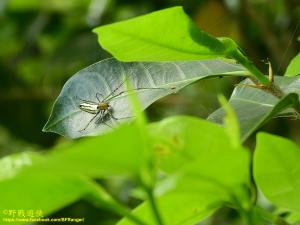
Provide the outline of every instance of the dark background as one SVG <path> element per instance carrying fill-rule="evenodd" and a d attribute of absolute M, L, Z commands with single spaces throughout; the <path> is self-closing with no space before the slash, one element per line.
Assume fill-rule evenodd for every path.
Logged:
<path fill-rule="evenodd" d="M 228 36 L 236 41 L 261 70 L 267 73 L 267 66 L 262 61 L 267 59 L 271 60 L 275 73 L 282 76 L 290 59 L 299 52 L 299 44 L 297 40 L 299 33 L 300 5 L 299 0 L 187 0 L 183 1 L 175 0 L 0 0 L 0 156 L 27 150 L 45 151 L 55 145 L 71 141 L 57 135 L 41 131 L 50 113 L 52 105 L 66 80 L 79 70 L 86 66 L 111 56 L 98 45 L 96 35 L 90 31 L 97 26 L 122 20 L 153 11 L 176 5 L 183 5 L 186 11 L 203 30 L 215 36 Z M 234 85 L 238 80 L 225 78 L 202 81 L 188 87 L 176 95 L 169 96 L 157 102 L 150 107 L 147 113 L 151 121 L 158 120 L 171 115 L 184 114 L 193 115 L 205 118 L 218 107 L 217 94 L 222 93 L 229 98 Z M 110 224 L 119 217 L 107 212 L 101 212 L 82 200 L 52 216 L 61 216 L 86 217 L 86 224 Z M 300 122 L 289 119 L 276 119 L 266 125 L 263 129 L 267 131 L 289 137 L 300 143 Z M 124 189 L 122 181 L 104 182 L 110 191 L 114 193 Z M 224 217 L 231 218 L 229 225 L 236 215 L 230 211 L 225 209 L 218 213 L 222 218 L 222 224 L 226 224 Z M 133 201 L 126 196 L 122 198 L 126 203 L 135 205 Z M 209 224 L 221 224 L 217 217 Z M 253 136 L 248 142 L 253 145 Z M 117 199 L 122 197 L 116 193 Z"/>

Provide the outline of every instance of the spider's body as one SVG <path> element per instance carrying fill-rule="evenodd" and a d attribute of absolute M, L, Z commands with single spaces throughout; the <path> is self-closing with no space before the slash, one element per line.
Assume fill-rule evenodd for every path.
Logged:
<path fill-rule="evenodd" d="M 94 119 L 99 115 L 99 117 L 96 122 L 97 123 L 102 123 L 110 127 L 106 122 L 107 119 L 111 118 L 115 120 L 119 120 L 113 116 L 112 113 L 112 108 L 108 102 L 102 100 L 101 102 L 97 95 L 100 93 L 97 93 L 96 96 L 99 102 L 95 102 L 81 99 L 82 103 L 79 104 L 79 108 L 83 111 L 95 115 L 89 122 L 81 131 L 85 130 Z"/>
<path fill-rule="evenodd" d="M 81 110 L 91 114 L 97 114 L 101 111 L 111 110 L 111 106 L 106 102 L 98 102 L 100 103 L 93 102 L 89 102 L 85 101 L 79 105 L 79 107 Z"/>

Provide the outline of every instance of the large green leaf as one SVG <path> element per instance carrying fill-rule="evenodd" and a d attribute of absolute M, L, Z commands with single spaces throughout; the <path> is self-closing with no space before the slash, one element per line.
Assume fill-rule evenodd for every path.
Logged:
<path fill-rule="evenodd" d="M 181 7 L 172 7 L 174 8 L 165 9 L 124 21 L 99 27 L 94 30 L 98 35 L 100 45 L 118 59 L 122 61 L 165 61 L 188 60 L 206 59 L 215 58 L 226 55 L 227 53 L 237 49 L 236 45 L 231 39 L 225 38 L 215 38 L 200 30 L 186 14 Z"/>
<path fill-rule="evenodd" d="M 245 75 L 245 69 L 239 65 L 220 60 L 187 61 L 183 62 L 134 62 L 130 63 L 120 62 L 114 59 L 107 59 L 92 65 L 80 71 L 67 81 L 55 103 L 49 120 L 43 130 L 54 132 L 72 138 L 101 133 L 111 129 L 110 127 L 102 123 L 91 122 L 85 131 L 81 131 L 95 115 L 81 111 L 78 105 L 83 102 L 80 99 L 98 102 L 96 95 L 97 92 L 105 96 L 109 95 L 112 91 L 122 83 L 126 77 L 134 89 L 141 89 L 136 91 L 143 109 L 144 109 L 157 100 L 171 93 L 175 92 L 197 80 L 221 75 L 236 76 Z M 131 105 L 128 100 L 128 92 L 109 101 L 112 108 L 114 116 L 118 118 L 132 117 Z M 118 123 L 111 118 L 107 118 L 106 123 L 114 127 Z M 116 93 L 120 92 L 125 89 L 124 85 Z M 119 123 L 127 120 L 125 120 L 118 120 Z"/>
<path fill-rule="evenodd" d="M 254 158 L 254 176 L 257 184 L 267 198 L 278 206 L 295 211 L 300 212 L 300 165 L 299 163 L 300 159 L 300 148 L 296 144 L 289 140 L 281 137 L 264 133 L 259 133 L 257 137 L 257 145 Z"/>
<path fill-rule="evenodd" d="M 128 125 L 124 125 L 118 129 L 112 132 L 99 137 L 88 138 L 75 143 L 59 147 L 48 153 L 43 155 L 30 153 L 23 153 L 19 155 L 8 156 L 0 160 L 0 200 L 1 198 L 0 210 L 22 209 L 27 210 L 41 210 L 47 215 L 83 197 L 90 196 L 88 199 L 100 206 L 113 210 L 120 214 L 126 215 L 126 209 L 117 203 L 98 186 L 93 185 L 86 177 L 99 178 L 115 176 L 137 176 L 143 162 L 142 146 L 139 132 L 134 123 Z M 6 217 L 2 213 L 1 217 Z"/>
<path fill-rule="evenodd" d="M 207 217 L 211 215 L 221 204 L 217 204 L 219 198 L 215 196 L 204 194 L 197 192 L 190 193 L 186 192 L 178 192 L 174 191 L 163 196 L 157 198 L 158 206 L 163 216 L 164 224 L 167 225 L 193 225 Z M 146 201 L 133 210 L 132 213 L 139 216 L 149 223 L 147 224 L 152 225 L 156 224 L 155 220 L 152 213 L 148 202 Z M 116 225 L 134 225 L 131 221 L 125 218 Z"/>
<path fill-rule="evenodd" d="M 0 160 L 0 169 L 1 173 L 0 182 L 0 197 L 1 201 L 0 208 L 0 219 L 5 218 L 12 218 L 14 217 L 4 213 L 4 210 L 17 210 L 24 210 L 25 214 L 29 210 L 42 210 L 43 214 L 46 215 L 71 203 L 78 199 L 88 191 L 88 187 L 84 181 L 78 177 L 64 176 L 58 176 L 54 173 L 37 173 L 25 172 L 23 171 L 33 166 L 35 162 L 43 158 L 37 154 L 29 153 L 22 153 L 16 155 L 6 156 Z M 12 224 L 18 224 L 16 221 Z M 22 218 L 22 215 L 17 217 Z"/>
<path fill-rule="evenodd" d="M 193 224 L 212 213 L 218 207 L 220 202 L 227 201 L 234 203 L 233 196 L 243 202 L 248 197 L 245 189 L 249 184 L 249 173 L 248 169 L 249 159 L 247 152 L 239 146 L 232 145 L 231 139 L 225 129 L 216 124 L 190 117 L 174 117 L 150 126 L 151 141 L 155 156 L 156 167 L 165 173 L 167 179 L 174 177 L 174 183 L 168 188 L 163 187 L 162 195 L 158 200 L 164 214 L 165 219 L 171 224 L 175 222 L 182 224 Z M 148 161 L 144 159 L 140 129 L 133 123 L 121 127 L 100 137 L 88 138 L 74 144 L 60 147 L 50 153 L 20 160 L 17 165 L 28 165 L 19 173 L 6 176 L 0 182 L 0 188 L 1 208 L 33 208 L 37 206 L 47 214 L 52 212 L 94 191 L 84 177 L 100 178 L 114 176 L 137 175 Z M 188 201 L 189 205 L 175 215 L 171 215 L 172 209 L 178 211 L 182 204 L 187 205 Z M 99 200 L 112 206 L 116 204 L 107 200 L 107 196 L 103 195 Z M 150 212 L 142 210 L 137 216 L 146 219 Z M 1 164 L 9 168 L 5 162 Z M 169 149 L 168 153 L 163 151 Z"/>
<path fill-rule="evenodd" d="M 99 27 L 94 30 L 98 35 L 99 44 L 116 58 L 122 61 L 166 61 L 193 60 L 217 58 L 230 58 L 235 60 L 243 65 L 250 72 L 249 75 L 257 78 L 263 84 L 269 84 L 268 80 L 252 63 L 242 52 L 233 40 L 226 38 L 216 38 L 200 30 L 186 14 L 180 6 L 162 10 L 125 21 Z"/>
<path fill-rule="evenodd" d="M 225 129 L 217 124 L 191 117 L 178 116 L 166 119 L 156 124 L 153 124 L 151 129 L 154 145 L 153 147 L 157 155 L 159 167 L 167 173 L 167 174 L 186 171 L 186 173 L 199 180 L 202 176 L 205 184 L 207 182 L 206 178 L 214 184 L 220 184 L 217 188 L 227 187 L 229 189 L 233 186 L 232 192 L 239 189 L 236 187 L 242 184 L 247 186 L 249 177 L 248 170 L 248 153 L 239 145 L 233 145 L 231 137 Z M 233 172 L 236 175 L 232 176 Z"/>
<path fill-rule="evenodd" d="M 87 175 L 93 177 L 101 178 L 111 176 L 125 176 L 136 175 L 143 162 L 143 158 L 142 139 L 140 134 L 134 123 L 128 125 L 126 124 L 117 129 L 112 132 L 104 134 L 100 137 L 91 137 L 86 140 L 82 140 L 75 144 L 69 146 L 61 147 L 50 153 L 45 161 L 41 161 L 36 166 L 41 171 L 50 169 L 56 171 L 62 171 L 66 173 L 74 174 L 72 173 Z"/>
<path fill-rule="evenodd" d="M 241 138 L 244 142 L 253 132 L 259 128 L 268 121 L 280 113 L 295 113 L 292 108 L 297 107 L 299 103 L 298 98 L 298 94 L 300 94 L 300 84 L 299 86 L 300 78 L 298 77 L 291 78 L 287 77 L 276 77 L 275 80 L 276 84 L 281 88 L 286 95 L 281 99 L 276 98 L 271 94 L 265 92 L 259 89 L 251 87 L 243 86 L 243 84 L 247 84 L 252 83 L 248 80 L 244 81 L 241 85 L 236 87 L 233 92 L 230 98 L 229 102 L 237 114 L 240 123 L 241 133 Z M 209 115 L 208 119 L 215 122 L 222 123 L 224 115 L 224 109 L 219 109 Z M 288 111 L 284 111 L 288 109 Z"/>
<path fill-rule="evenodd" d="M 298 55 L 293 58 L 288 66 L 288 67 L 285 73 L 285 76 L 296 76 L 300 74 L 300 52 Z"/>
<path fill-rule="evenodd" d="M 218 125 L 206 121 L 191 117 L 178 116 L 166 119 L 150 126 L 150 133 L 152 137 L 153 148 L 156 155 L 157 167 L 168 177 L 166 182 L 162 182 L 158 187 L 156 191 L 159 208 L 166 225 L 171 225 L 178 224 L 191 225 L 200 221 L 212 213 L 225 202 L 230 202 L 237 207 L 241 204 L 245 204 L 249 201 L 247 187 L 249 187 L 249 155 L 247 151 L 240 146 L 233 145 L 230 136 L 225 129 Z M 145 202 L 132 211 L 134 214 L 153 223 L 153 216 L 149 211 L 149 204 Z M 131 224 L 128 220 L 124 219 L 118 224 L 123 225 Z M 241 202 L 236 203 L 236 199 Z"/>

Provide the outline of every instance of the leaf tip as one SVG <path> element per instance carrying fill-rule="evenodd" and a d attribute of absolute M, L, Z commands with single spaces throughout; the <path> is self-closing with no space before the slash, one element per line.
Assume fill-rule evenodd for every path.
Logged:
<path fill-rule="evenodd" d="M 239 146 L 240 144 L 240 129 L 239 124 L 236 113 L 235 112 L 226 99 L 223 95 L 219 95 L 218 98 L 220 103 L 224 110 L 226 114 L 224 118 L 224 124 L 225 124 L 228 135 L 230 136 L 232 141 L 235 146 Z"/>

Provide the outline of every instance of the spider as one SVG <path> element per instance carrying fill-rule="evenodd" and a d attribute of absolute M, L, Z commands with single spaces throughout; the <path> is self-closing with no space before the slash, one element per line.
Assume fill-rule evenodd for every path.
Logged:
<path fill-rule="evenodd" d="M 79 130 L 80 132 L 86 130 L 93 120 L 99 115 L 100 115 L 96 123 L 102 123 L 106 125 L 111 128 L 113 128 L 105 122 L 111 118 L 116 121 L 122 119 L 127 119 L 132 117 L 116 118 L 113 114 L 113 109 L 109 102 L 116 97 L 123 94 L 124 93 L 130 91 L 130 90 L 128 90 L 122 91 L 116 94 L 117 90 L 123 85 L 125 81 L 123 81 L 120 85 L 115 88 L 112 92 L 105 97 L 97 91 L 96 96 L 98 102 L 91 101 L 78 98 L 83 102 L 79 104 L 79 108 L 83 111 L 94 115 L 92 118 L 83 129 Z M 163 88 L 136 88 L 131 90 L 154 89 L 165 89 Z"/>

